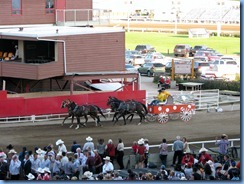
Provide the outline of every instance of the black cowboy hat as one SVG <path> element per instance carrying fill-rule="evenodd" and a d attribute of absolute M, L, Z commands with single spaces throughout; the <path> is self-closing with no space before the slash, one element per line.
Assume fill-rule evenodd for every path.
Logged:
<path fill-rule="evenodd" d="M 161 89 L 162 91 L 165 90 L 165 87 L 162 87 Z"/>
<path fill-rule="evenodd" d="M 162 92 L 162 89 L 159 89 L 158 92 Z"/>
<path fill-rule="evenodd" d="M 10 150 L 14 148 L 12 145 L 13 144 L 9 144 L 6 148 Z"/>

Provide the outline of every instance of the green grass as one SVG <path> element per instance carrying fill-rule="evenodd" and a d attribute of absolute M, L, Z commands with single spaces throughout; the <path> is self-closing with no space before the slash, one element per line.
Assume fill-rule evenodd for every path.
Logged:
<path fill-rule="evenodd" d="M 193 47 L 196 45 L 205 45 L 216 50 L 221 53 L 225 55 L 239 55 L 240 53 L 240 38 L 234 37 L 219 37 L 215 36 L 208 38 L 188 38 L 188 35 L 184 35 L 180 34 L 177 35 L 173 34 L 162 33 L 140 32 L 126 32 L 126 49 L 134 50 L 137 44 L 149 44 L 155 47 L 156 50 L 166 55 L 169 53 L 171 56 L 173 54 L 173 50 L 175 45 L 178 44 L 189 44 Z"/>

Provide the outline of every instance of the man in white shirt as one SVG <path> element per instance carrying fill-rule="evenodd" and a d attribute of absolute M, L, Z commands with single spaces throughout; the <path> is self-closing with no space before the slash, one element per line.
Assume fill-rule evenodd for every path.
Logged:
<path fill-rule="evenodd" d="M 110 158 L 111 157 L 107 156 L 104 158 L 103 159 L 105 162 L 103 166 L 103 172 L 102 170 L 103 174 L 104 174 L 113 172 L 114 168 L 113 164 L 110 162 Z"/>

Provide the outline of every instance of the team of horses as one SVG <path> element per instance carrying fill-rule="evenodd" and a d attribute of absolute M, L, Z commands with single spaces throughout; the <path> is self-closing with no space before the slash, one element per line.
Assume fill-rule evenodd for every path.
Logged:
<path fill-rule="evenodd" d="M 97 127 L 98 125 L 102 127 L 101 121 L 99 115 L 104 116 L 102 117 L 106 119 L 103 112 L 101 108 L 96 105 L 88 104 L 83 105 L 79 105 L 73 101 L 69 99 L 62 101 L 61 108 L 67 108 L 68 110 L 68 114 L 64 119 L 62 123 L 62 127 L 64 124 L 65 120 L 66 120 L 71 117 L 71 123 L 70 128 L 74 127 L 73 126 L 74 118 L 78 119 L 77 120 L 77 125 L 76 129 L 80 128 L 80 126 L 86 127 L 86 125 L 89 115 L 95 122 Z M 115 97 L 109 97 L 107 103 L 108 106 L 110 106 L 111 110 L 114 114 L 112 121 L 113 121 L 115 125 L 121 117 L 123 117 L 124 123 L 125 126 L 126 124 L 126 120 L 130 118 L 130 122 L 132 121 L 135 114 L 136 114 L 140 117 L 140 121 L 139 123 L 140 125 L 143 119 L 144 121 L 147 114 L 148 113 L 147 108 L 143 103 L 133 100 L 128 100 L 124 101 L 119 99 Z M 85 119 L 85 123 L 81 123 L 80 119 L 82 117 L 86 118 Z M 126 115 L 128 115 L 127 117 L 126 119 Z"/>

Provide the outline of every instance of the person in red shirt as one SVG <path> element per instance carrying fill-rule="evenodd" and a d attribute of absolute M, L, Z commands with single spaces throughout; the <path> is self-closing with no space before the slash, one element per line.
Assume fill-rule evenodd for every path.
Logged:
<path fill-rule="evenodd" d="M 105 147 L 105 148 L 107 155 L 105 155 L 110 157 L 111 164 L 112 163 L 113 165 L 113 161 L 115 157 L 115 145 L 113 143 L 112 139 L 110 139 L 109 138 L 108 143 Z"/>
<path fill-rule="evenodd" d="M 199 151 L 200 156 L 199 154 L 198 164 L 199 163 L 203 165 L 201 166 L 204 166 L 206 162 L 210 160 L 213 161 L 213 160 L 209 154 L 205 152 L 209 151 L 205 148 L 201 148 Z"/>
<path fill-rule="evenodd" d="M 138 149 L 138 145 L 137 141 L 134 141 L 132 146 L 132 150 L 135 155 L 136 155 Z"/>
<path fill-rule="evenodd" d="M 192 156 L 190 151 L 189 150 L 185 152 L 185 155 L 182 159 L 182 163 L 183 165 L 187 165 L 188 163 L 193 164 L 194 164 L 194 157 Z"/>
<path fill-rule="evenodd" d="M 139 144 L 137 151 L 138 149 L 137 153 L 137 157 L 136 155 L 137 159 L 136 159 L 138 162 L 138 168 L 144 168 L 144 164 L 145 156 L 146 148 L 144 144 L 144 140 L 142 139 L 141 138 L 138 142 L 138 146 Z"/>

